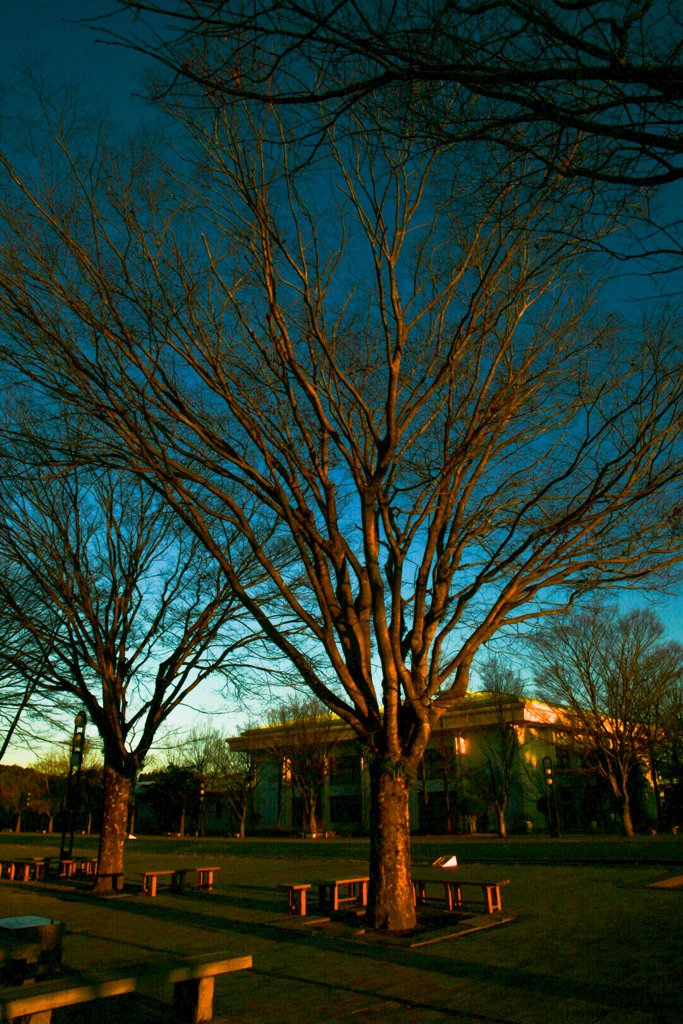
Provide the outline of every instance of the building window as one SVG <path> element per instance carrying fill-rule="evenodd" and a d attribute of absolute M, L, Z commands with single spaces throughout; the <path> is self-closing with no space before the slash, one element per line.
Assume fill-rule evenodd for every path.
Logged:
<path fill-rule="evenodd" d="M 330 781 L 332 785 L 356 785 L 360 782 L 361 770 L 360 757 L 351 755 L 353 756 L 335 757 L 331 763 Z"/>
<path fill-rule="evenodd" d="M 330 796 L 330 821 L 335 824 L 360 824 L 362 813 L 361 798 L 358 796 Z"/>

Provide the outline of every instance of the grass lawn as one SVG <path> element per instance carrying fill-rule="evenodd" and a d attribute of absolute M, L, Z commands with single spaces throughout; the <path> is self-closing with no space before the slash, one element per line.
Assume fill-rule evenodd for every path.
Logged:
<path fill-rule="evenodd" d="M 97 900 L 86 891 L 52 884 L 0 882 L 1 917 L 33 913 L 66 922 L 65 961 L 71 967 L 94 968 L 220 950 L 254 956 L 254 970 L 217 981 L 216 1020 L 246 1024 L 315 1022 L 448 1021 L 511 1024 L 652 1024 L 683 1019 L 683 996 L 680 985 L 680 953 L 683 937 L 683 889 L 646 889 L 646 883 L 683 872 L 683 839 L 656 836 L 628 842 L 617 837 L 554 840 L 521 837 L 504 842 L 476 837 L 416 838 L 413 845 L 414 860 L 425 863 L 444 853 L 457 853 L 463 878 L 510 878 L 503 892 L 504 917 L 515 916 L 515 923 L 414 949 L 360 934 L 348 924 L 306 925 L 286 917 L 277 882 L 314 880 L 338 872 L 362 873 L 367 863 L 367 840 L 309 841 L 140 838 L 127 844 L 125 877 L 132 884 L 123 899 Z M 163 891 L 151 901 L 133 886 L 136 871 L 213 863 L 221 868 L 213 891 L 179 896 Z M 100 1024 L 125 1018 L 131 1024 L 169 1020 L 166 1008 L 134 998 L 125 1005 L 112 999 L 86 1008 L 57 1011 L 54 1023 Z M 58 841 L 54 836 L 0 835 L 0 857 L 57 853 Z M 78 837 L 74 850 L 86 854 L 94 850 L 97 837 Z"/>

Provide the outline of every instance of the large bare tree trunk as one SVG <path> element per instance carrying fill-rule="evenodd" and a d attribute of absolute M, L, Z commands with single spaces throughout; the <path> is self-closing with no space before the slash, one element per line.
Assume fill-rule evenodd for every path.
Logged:
<path fill-rule="evenodd" d="M 500 838 L 507 838 L 507 833 L 505 817 L 505 807 L 496 807 L 496 810 L 498 818 L 498 830 Z"/>
<path fill-rule="evenodd" d="M 113 887 L 112 875 L 123 872 L 124 841 L 127 833 L 128 809 L 131 786 L 131 780 L 110 766 L 104 765 L 104 803 L 98 855 L 98 874 L 93 891 L 100 893 L 110 892 Z"/>
<path fill-rule="evenodd" d="M 410 865 L 409 794 L 409 778 L 405 775 L 397 778 L 378 762 L 370 766 L 370 878 L 368 908 L 368 924 L 376 929 L 397 933 L 409 931 L 415 927 L 416 921 Z"/>

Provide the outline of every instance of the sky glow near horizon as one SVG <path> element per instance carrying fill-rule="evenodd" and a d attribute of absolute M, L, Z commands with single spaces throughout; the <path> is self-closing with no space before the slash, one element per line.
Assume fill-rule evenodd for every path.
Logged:
<path fill-rule="evenodd" d="M 79 19 L 109 9 L 105 0 L 24 0 L 19 4 L 3 7 L 0 53 L 3 69 L 2 86 L 7 87 L 26 69 L 44 74 L 47 82 L 71 82 L 92 101 L 93 108 L 104 107 L 111 119 L 128 131 L 141 132 L 156 121 L 154 108 L 142 96 L 144 90 L 143 77 L 149 65 L 141 55 L 123 48 L 97 42 L 97 33 L 77 23 Z M 168 729 L 175 731 L 196 728 L 217 728 L 232 735 L 245 725 L 248 715 L 228 708 L 224 699 L 207 683 L 186 707 L 175 712 L 168 721 Z M 646 604 L 652 605 L 665 625 L 667 638 L 683 642 L 683 595 L 679 586 L 678 592 L 657 598 L 634 591 L 622 591 L 614 596 L 623 612 Z M 635 313 L 653 290 L 644 282 L 638 283 L 638 274 L 629 273 L 628 277 L 612 280 L 607 290 L 609 302 Z M 27 764 L 35 761 L 35 753 L 13 746 L 4 760 Z M 665 204 L 680 196 L 682 189 L 676 187 L 665 192 L 660 203 Z M 12 115 L 0 97 L 0 129 L 4 118 Z"/>

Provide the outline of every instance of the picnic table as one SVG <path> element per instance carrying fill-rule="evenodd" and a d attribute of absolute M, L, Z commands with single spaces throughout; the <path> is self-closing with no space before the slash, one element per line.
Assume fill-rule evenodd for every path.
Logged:
<path fill-rule="evenodd" d="M 417 869 L 412 879 L 414 900 L 415 904 L 427 902 L 430 898 L 427 894 L 427 885 L 439 885 L 443 887 L 446 904 L 450 911 L 467 906 L 480 907 L 490 914 L 502 910 L 500 888 L 509 884 L 509 879 L 499 881 L 464 879 L 458 876 L 455 871 L 439 869 L 425 869 Z M 481 888 L 482 894 L 480 898 L 463 898 L 461 889 L 465 887 Z"/>

